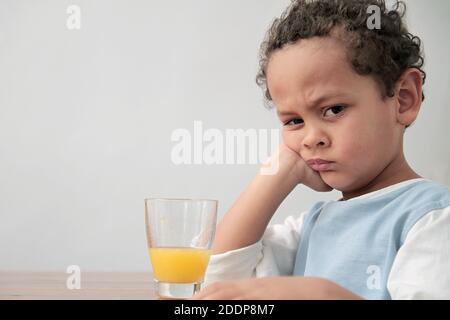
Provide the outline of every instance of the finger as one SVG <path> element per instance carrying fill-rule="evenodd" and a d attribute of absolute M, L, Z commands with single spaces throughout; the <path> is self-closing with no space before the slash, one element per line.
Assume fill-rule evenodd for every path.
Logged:
<path fill-rule="evenodd" d="M 201 290 L 201 291 L 192 296 L 191 298 L 187 299 L 188 300 L 198 300 L 202 299 L 209 294 L 206 290 Z"/>
<path fill-rule="evenodd" d="M 234 299 L 237 295 L 237 294 L 234 290 L 228 289 L 226 290 L 222 290 L 218 292 L 211 293 L 203 297 L 201 300 L 230 300 Z"/>
<path fill-rule="evenodd" d="M 229 300 L 234 298 L 238 295 L 239 291 L 237 291 L 232 287 L 226 286 L 220 286 L 222 287 L 216 290 L 206 290 L 192 297 L 192 299 L 205 300 Z"/>
<path fill-rule="evenodd" d="M 197 294 L 193 295 L 189 300 L 202 299 L 210 295 L 215 292 L 218 292 L 223 288 L 224 284 L 223 282 L 216 282 L 214 283 L 213 283 L 200 290 Z"/>
<path fill-rule="evenodd" d="M 222 292 L 216 292 L 214 293 L 207 293 L 197 294 L 187 300 L 220 300 L 227 299 L 224 293 Z"/>

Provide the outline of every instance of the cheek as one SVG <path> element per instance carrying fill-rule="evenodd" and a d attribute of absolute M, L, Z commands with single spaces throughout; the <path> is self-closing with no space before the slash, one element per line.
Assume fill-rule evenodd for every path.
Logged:
<path fill-rule="evenodd" d="M 360 121 L 356 121 L 352 122 L 346 123 L 339 135 L 339 142 L 335 141 L 340 145 L 336 146 L 339 151 L 339 155 L 347 164 L 353 164 L 365 162 L 371 158 L 371 151 L 376 146 L 374 145 L 378 140 L 372 131 L 367 126 L 367 124 Z"/>
<path fill-rule="evenodd" d="M 300 142 L 300 138 L 298 134 L 295 133 L 297 132 L 291 131 L 283 131 L 282 136 L 283 136 L 283 140 L 286 146 L 287 146 L 291 149 L 297 151 L 298 153 L 300 149 L 299 140 Z"/>
<path fill-rule="evenodd" d="M 365 121 L 356 121 L 352 123 L 348 123 L 346 126 L 345 134 L 342 135 L 341 144 L 341 148 L 339 148 L 339 152 L 345 162 L 354 168 L 367 169 L 377 167 L 382 164 L 390 152 L 390 145 L 392 142 L 392 136 L 390 133 L 390 129 L 382 118 L 372 114 L 369 118 L 367 116 Z"/>

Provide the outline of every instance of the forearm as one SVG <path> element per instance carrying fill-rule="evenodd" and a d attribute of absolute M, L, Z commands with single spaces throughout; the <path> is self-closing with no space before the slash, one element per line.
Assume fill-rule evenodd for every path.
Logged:
<path fill-rule="evenodd" d="M 194 296 L 194 299 L 245 300 L 343 300 L 359 300 L 363 298 L 331 281 L 321 278 L 294 276 L 286 276 L 284 277 L 274 277 L 252 278 L 229 281 L 222 281 L 216 282 L 206 287 L 198 294 Z"/>
<path fill-rule="evenodd" d="M 298 178 L 291 173 L 289 162 L 293 159 L 281 158 L 278 172 L 273 175 L 264 175 L 260 173 L 255 177 L 226 214 L 218 226 L 213 246 L 213 254 L 217 254 L 247 246 L 252 244 L 260 240 L 270 220 L 279 206 L 286 197 L 295 187 L 298 183 Z"/>

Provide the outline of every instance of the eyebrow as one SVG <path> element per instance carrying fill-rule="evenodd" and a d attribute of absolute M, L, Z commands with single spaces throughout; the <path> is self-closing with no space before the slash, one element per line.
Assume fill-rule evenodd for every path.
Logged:
<path fill-rule="evenodd" d="M 321 96 L 315 99 L 307 106 L 307 110 L 312 109 L 325 101 L 329 100 L 333 98 L 349 98 L 350 96 L 349 94 L 341 93 L 329 93 Z M 284 116 L 293 115 L 297 114 L 297 112 L 289 111 L 285 111 L 279 112 L 277 109 L 277 114 L 280 116 Z"/>

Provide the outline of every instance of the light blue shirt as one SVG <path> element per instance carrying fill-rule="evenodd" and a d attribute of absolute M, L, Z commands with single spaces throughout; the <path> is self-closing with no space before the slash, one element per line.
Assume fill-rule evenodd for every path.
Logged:
<path fill-rule="evenodd" d="M 431 211 L 444 208 L 450 205 L 450 190 L 447 186 L 428 180 L 423 180 L 407 185 L 392 192 L 371 198 L 364 198 L 345 201 L 324 201 L 316 203 L 309 211 L 305 218 L 302 228 L 293 275 L 316 277 L 328 279 L 357 294 L 367 299 L 390 299 L 387 283 L 392 264 L 410 229 L 418 220 Z"/>

